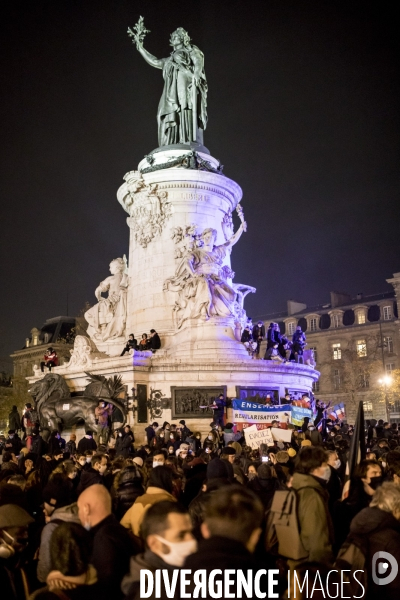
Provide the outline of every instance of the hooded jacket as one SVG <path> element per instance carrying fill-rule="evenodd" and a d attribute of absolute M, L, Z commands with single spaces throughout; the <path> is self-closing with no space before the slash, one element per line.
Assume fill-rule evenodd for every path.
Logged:
<path fill-rule="evenodd" d="M 350 535 L 355 535 L 364 538 L 366 542 L 367 552 L 366 559 L 367 561 L 366 566 L 369 577 L 366 599 L 393 600 L 398 600 L 399 596 L 399 574 L 392 582 L 385 585 L 376 585 L 373 581 L 371 576 L 372 570 L 372 559 L 375 553 L 380 552 L 386 552 L 391 554 L 397 562 L 398 566 L 400 563 L 400 523 L 392 514 L 375 507 L 367 507 L 357 514 L 353 520 L 350 529 Z"/>
<path fill-rule="evenodd" d="M 52 534 L 59 524 L 60 521 L 65 522 L 71 522 L 81 524 L 78 515 L 78 508 L 76 503 L 73 504 L 59 508 L 54 510 L 49 523 L 46 524 L 42 531 L 39 552 L 39 556 L 37 568 L 37 576 L 40 582 L 45 582 L 51 570 L 50 551 L 50 541 Z"/>
<path fill-rule="evenodd" d="M 304 560 L 308 562 L 319 562 L 331 565 L 333 560 L 332 547 L 334 539 L 332 523 L 328 508 L 328 504 L 329 496 L 327 492 L 317 479 L 311 475 L 294 472 L 292 487 L 297 492 L 298 502 L 297 508 L 300 537 L 305 550 L 308 552 L 308 557 Z"/>
<path fill-rule="evenodd" d="M 134 535 L 139 536 L 140 526 L 145 513 L 152 505 L 165 500 L 176 502 L 176 498 L 164 489 L 152 486 L 149 486 L 145 494 L 141 496 L 139 496 L 131 507 L 126 513 L 121 520 L 121 525 L 128 529 L 131 529 Z"/>
<path fill-rule="evenodd" d="M 125 595 L 125 600 L 140 600 L 140 573 L 142 569 L 146 569 L 155 572 L 156 569 L 167 569 L 170 573 L 169 577 L 171 581 L 171 575 L 175 567 L 172 566 L 164 562 L 160 557 L 149 550 L 144 553 L 131 558 L 130 563 L 130 572 L 126 575 L 122 581 L 121 588 Z M 155 591 L 149 600 L 155 599 Z M 166 599 L 165 593 L 162 597 L 162 600 Z M 162 589 L 164 593 L 164 586 L 162 586 Z"/>

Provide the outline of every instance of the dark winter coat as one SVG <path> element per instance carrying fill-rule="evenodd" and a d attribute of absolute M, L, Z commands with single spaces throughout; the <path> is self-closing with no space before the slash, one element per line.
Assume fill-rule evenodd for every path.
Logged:
<path fill-rule="evenodd" d="M 120 520 L 127 511 L 133 504 L 137 498 L 145 493 L 145 491 L 142 485 L 142 478 L 136 466 L 127 466 L 119 474 L 115 496 L 114 504 L 115 508 L 115 513 L 118 520 Z"/>
<path fill-rule="evenodd" d="M 159 336 L 158 333 L 153 333 L 155 334 L 151 337 L 150 338 L 149 342 L 149 346 L 151 350 L 156 350 L 160 348 L 161 348 L 161 341 Z"/>
<path fill-rule="evenodd" d="M 82 472 L 78 488 L 77 489 L 77 494 L 80 494 L 86 489 L 92 485 L 97 484 L 104 484 L 103 478 L 98 471 L 91 467 L 86 470 L 82 470 Z"/>
<path fill-rule="evenodd" d="M 359 512 L 353 520 L 350 529 L 350 533 L 365 539 L 367 551 L 367 564 L 366 569 L 370 578 L 367 591 L 366 599 L 371 600 L 378 598 L 381 600 L 398 600 L 399 596 L 399 576 L 395 577 L 394 582 L 379 586 L 374 583 L 371 576 L 372 570 L 372 559 L 375 553 L 380 552 L 386 552 L 391 554 L 400 566 L 400 522 L 390 513 L 381 510 L 375 507 L 373 508 L 368 507 Z"/>
<path fill-rule="evenodd" d="M 84 454 L 86 450 L 96 450 L 97 448 L 97 444 L 93 438 L 87 438 L 85 435 L 78 443 L 77 450 L 79 454 Z"/>
<path fill-rule="evenodd" d="M 115 451 L 115 456 L 123 456 L 125 459 L 129 456 L 132 443 L 132 439 L 131 435 L 127 434 L 124 432 L 122 436 L 118 436 L 116 440 Z"/>
<path fill-rule="evenodd" d="M 14 430 L 18 430 L 21 429 L 21 421 L 20 416 L 17 409 L 10 411 L 8 419 L 9 419 L 9 428 Z"/>
<path fill-rule="evenodd" d="M 265 564 L 260 565 L 256 556 L 252 555 L 242 543 L 234 539 L 217 536 L 213 536 L 208 539 L 202 539 L 198 544 L 197 552 L 187 557 L 183 567 L 186 569 L 191 569 L 192 573 L 198 569 L 204 569 L 209 573 L 215 569 L 221 569 L 223 573 L 225 569 L 242 570 L 245 574 L 249 568 L 254 572 L 260 569 L 265 569 Z M 266 578 L 261 578 L 260 586 L 263 591 L 267 591 L 264 587 L 266 584 Z M 212 598 L 207 593 L 206 598 Z M 231 589 L 235 589 L 235 585 Z"/>
<path fill-rule="evenodd" d="M 95 568 L 97 572 L 99 582 L 113 594 L 109 597 L 115 600 L 124 596 L 120 591 L 122 578 L 129 572 L 130 557 L 138 552 L 140 548 L 136 548 L 127 531 L 116 519 L 113 515 L 110 515 L 90 530 L 93 541 L 93 550 L 90 562 Z"/>
<path fill-rule="evenodd" d="M 260 479 L 258 476 L 253 479 L 248 481 L 246 487 L 254 492 L 260 499 L 265 509 L 268 510 L 272 503 L 273 497 L 275 493 L 280 487 L 278 479 L 274 477 L 269 479 Z"/>
<path fill-rule="evenodd" d="M 148 426 L 145 430 L 146 435 L 149 445 L 151 441 L 155 436 L 156 434 L 154 429 L 152 426 Z"/>
<path fill-rule="evenodd" d="M 20 438 L 15 434 L 12 438 L 8 438 L 5 443 L 5 450 L 13 453 L 17 456 L 18 456 L 23 446 L 23 444 Z"/>

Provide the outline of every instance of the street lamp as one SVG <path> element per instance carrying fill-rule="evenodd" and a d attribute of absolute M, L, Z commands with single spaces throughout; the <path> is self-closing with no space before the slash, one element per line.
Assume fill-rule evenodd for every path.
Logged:
<path fill-rule="evenodd" d="M 388 386 L 390 386 L 392 382 L 392 377 L 391 379 L 390 375 L 385 374 L 383 377 L 378 380 L 378 383 L 384 386 L 385 398 L 386 420 L 388 422 L 390 422 L 390 411 L 388 399 L 388 394 L 387 390 Z"/>

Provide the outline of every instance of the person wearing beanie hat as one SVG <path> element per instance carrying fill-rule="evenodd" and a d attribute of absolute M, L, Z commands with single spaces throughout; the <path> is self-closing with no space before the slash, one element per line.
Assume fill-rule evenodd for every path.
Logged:
<path fill-rule="evenodd" d="M 225 426 L 223 431 L 223 435 L 225 446 L 226 446 L 235 439 L 235 435 L 233 431 L 233 424 L 229 422 Z"/>
<path fill-rule="evenodd" d="M 39 581 L 45 583 L 47 577 L 51 570 L 50 549 L 50 540 L 53 532 L 61 521 L 79 523 L 77 504 L 71 504 L 70 491 L 70 487 L 62 484 L 60 479 L 50 481 L 43 490 L 42 496 L 44 503 L 44 509 L 46 524 L 42 531 L 37 569 L 37 576 Z"/>
<path fill-rule="evenodd" d="M 137 456 L 133 458 L 133 462 L 139 466 L 141 469 L 143 466 L 143 459 L 139 456 Z"/>
<path fill-rule="evenodd" d="M 220 484 L 232 483 L 234 479 L 234 475 L 232 465 L 227 461 L 219 458 L 215 458 L 208 463 L 206 473 L 207 489 L 209 492 L 211 485 L 212 487 L 216 480 L 218 480 Z"/>
<path fill-rule="evenodd" d="M 297 454 L 295 449 L 293 448 L 289 448 L 287 451 L 288 454 L 290 458 L 294 458 L 296 455 Z"/>
<path fill-rule="evenodd" d="M 281 464 L 286 464 L 289 460 L 289 455 L 287 451 L 286 451 L 280 450 L 282 451 L 277 452 L 276 457 L 277 462 Z"/>
<path fill-rule="evenodd" d="M 236 453 L 235 449 L 231 446 L 225 446 L 221 451 L 221 458 L 226 458 L 224 459 L 228 460 L 232 465 L 235 459 Z"/>

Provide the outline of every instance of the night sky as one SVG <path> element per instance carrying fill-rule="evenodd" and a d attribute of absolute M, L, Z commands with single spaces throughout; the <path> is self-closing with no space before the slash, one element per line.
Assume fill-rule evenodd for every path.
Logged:
<path fill-rule="evenodd" d="M 247 297 L 247 312 L 254 318 L 263 313 L 284 310 L 289 297 L 312 304 L 329 301 L 330 290 L 369 294 L 390 289 L 384 280 L 400 269 L 399 134 L 399 25 L 394 2 L 251 0 L 242 1 L 90 0 L 3 0 L 1 9 L 2 37 L 1 135 L 0 188 L 2 206 L 1 231 L 1 313 L 0 356 L 3 361 L 13 351 L 22 347 L 32 326 L 40 327 L 46 318 L 66 314 L 69 293 L 69 315 L 77 315 L 87 301 L 94 302 L 94 289 L 108 274 L 109 260 L 129 252 L 126 214 L 115 199 L 125 173 L 136 168 L 142 157 L 157 146 L 156 111 L 163 84 L 161 71 L 149 67 L 137 52 L 126 32 L 142 14 L 150 31 L 144 46 L 158 58 L 169 55 L 169 34 L 180 25 L 188 30 L 193 42 L 205 53 L 205 70 L 209 86 L 208 106 L 209 120 L 204 143 L 225 166 L 224 174 L 237 181 L 244 191 L 243 205 L 249 230 L 233 250 L 232 261 L 236 281 L 258 287 L 257 295 Z"/>

